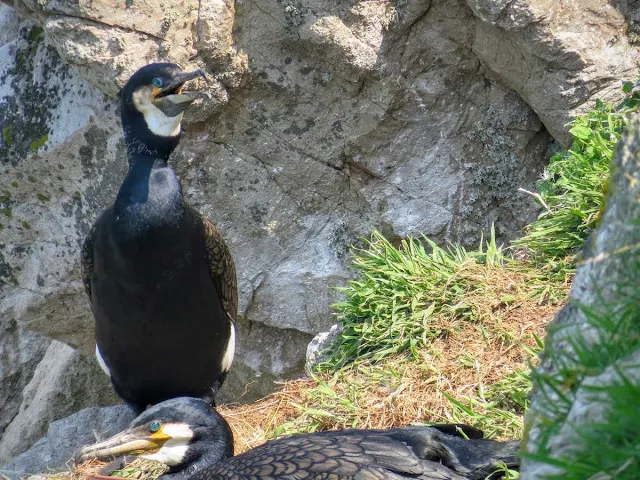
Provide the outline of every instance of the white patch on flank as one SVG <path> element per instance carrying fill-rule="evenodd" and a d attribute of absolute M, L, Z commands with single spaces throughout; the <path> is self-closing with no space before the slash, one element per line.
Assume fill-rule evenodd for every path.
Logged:
<path fill-rule="evenodd" d="M 172 466 L 181 464 L 189 447 L 189 442 L 193 437 L 193 432 L 187 424 L 178 423 L 166 424 L 162 426 L 162 433 L 171 437 L 158 451 L 152 454 L 144 455 L 140 457 L 150 460 L 154 460 Z"/>
<path fill-rule="evenodd" d="M 228 372 L 232 364 L 234 358 L 235 348 L 235 328 L 233 322 L 230 322 L 230 335 L 224 355 L 222 361 L 222 372 Z"/>
<path fill-rule="evenodd" d="M 181 130 L 181 123 L 183 112 L 174 117 L 169 117 L 163 113 L 160 109 L 153 104 L 151 95 L 153 91 L 152 87 L 144 87 L 137 90 L 133 93 L 133 99 L 135 107 L 143 114 L 147 125 L 151 132 L 157 135 L 167 137 L 175 137 L 179 135 Z"/>
<path fill-rule="evenodd" d="M 97 344 L 96 343 L 95 354 L 96 358 L 100 367 L 107 375 L 107 376 L 111 377 L 110 371 L 103 358 L 100 352 Z"/>

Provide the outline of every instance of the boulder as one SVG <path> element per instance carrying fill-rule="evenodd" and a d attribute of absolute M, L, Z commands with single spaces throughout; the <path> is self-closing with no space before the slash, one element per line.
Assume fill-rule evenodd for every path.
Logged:
<path fill-rule="evenodd" d="M 89 359 L 63 343 L 55 341 L 49 345 L 43 358 L 38 365 L 31 380 L 22 393 L 23 398 L 17 414 L 8 425 L 0 442 L 0 465 L 7 462 L 13 457 L 25 451 L 46 433 L 51 422 L 66 417 L 79 410 L 91 406 L 109 405 L 118 402 L 109 380 L 100 370 L 94 358 Z"/>
<path fill-rule="evenodd" d="M 71 460 L 76 451 L 83 446 L 89 445 L 113 435 L 125 429 L 134 418 L 134 412 L 128 407 L 124 405 L 86 408 L 63 419 L 52 422 L 46 431 L 46 435 L 39 440 L 27 451 L 19 455 L 0 467 L 0 474 L 13 479 L 24 478 L 25 474 L 44 473 L 53 470 L 68 470 L 71 465 Z"/>
<path fill-rule="evenodd" d="M 23 391 L 31 379 L 40 361 L 43 357 L 50 341 L 37 334 L 18 327 L 16 321 L 12 319 L 0 320 L 0 406 L 0 442 L 7 427 L 17 415 L 23 399 Z"/>
<path fill-rule="evenodd" d="M 627 31 L 629 24 L 623 12 L 615 8 L 615 2 L 602 2 L 598 0 L 583 0 L 554 5 L 542 0 L 467 0 L 478 20 L 472 49 L 478 58 L 508 86 L 518 93 L 536 113 L 547 129 L 556 139 L 567 145 L 570 139 L 566 125 L 574 116 L 591 108 L 597 98 L 606 101 L 619 99 L 620 80 L 633 80 L 638 70 L 638 48 L 630 43 Z"/>
<path fill-rule="evenodd" d="M 329 359 L 328 349 L 337 339 L 343 329 L 342 324 L 338 323 L 333 325 L 328 331 L 318 333 L 307 346 L 305 366 L 305 371 L 309 374 L 313 373 L 313 368 Z"/>
<path fill-rule="evenodd" d="M 627 382 L 640 389 L 640 348 L 635 340 L 635 348 L 628 348 L 628 339 L 620 338 L 611 344 L 613 336 L 592 320 L 594 315 L 604 315 L 610 320 L 632 313 L 615 314 L 618 305 L 627 305 L 630 298 L 638 299 L 638 248 L 640 244 L 640 229 L 637 222 L 640 217 L 640 120 L 636 115 L 623 138 L 618 144 L 613 163 L 613 175 L 604 213 L 599 226 L 592 236 L 584 262 L 578 266 L 570 295 L 571 302 L 559 312 L 548 328 L 545 349 L 556 353 L 543 355 L 536 375 L 554 379 L 562 385 L 562 399 L 558 396 L 560 389 L 543 387 L 535 389 L 526 421 L 525 449 L 529 452 L 548 451 L 555 458 L 571 461 L 576 459 L 581 445 L 579 427 L 597 422 L 606 422 L 611 403 L 607 387 L 622 384 L 622 374 Z M 522 476 L 528 479 L 560 478 L 564 476 L 562 468 L 538 461 L 526 460 Z M 601 355 L 611 362 L 604 368 L 588 368 L 579 360 L 586 355 Z M 578 305 L 591 309 L 590 317 Z M 607 356 L 607 348 L 616 350 Z M 555 425 L 553 432 L 549 432 L 549 425 Z M 576 354 L 579 345 L 583 355 Z"/>

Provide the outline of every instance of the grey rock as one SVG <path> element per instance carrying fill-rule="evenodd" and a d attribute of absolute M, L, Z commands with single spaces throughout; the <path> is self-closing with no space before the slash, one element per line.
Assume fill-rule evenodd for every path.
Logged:
<path fill-rule="evenodd" d="M 619 98 L 620 80 L 634 80 L 638 69 L 638 49 L 629 43 L 627 33 L 628 25 L 623 15 L 612 5 L 595 0 L 581 0 L 560 8 L 551 8 L 549 3 L 527 0 L 468 0 L 469 5 L 479 20 L 476 25 L 476 32 L 473 42 L 473 50 L 483 64 L 496 74 L 501 81 L 519 94 L 533 109 L 551 134 L 566 145 L 570 139 L 566 125 L 575 115 L 592 106 L 595 99 L 610 100 Z"/>
<path fill-rule="evenodd" d="M 22 14 L 31 18 L 44 27 L 46 34 L 58 47 L 59 54 L 69 63 L 77 68 L 82 78 L 111 96 L 115 96 L 131 74 L 144 65 L 154 60 L 170 61 L 186 66 L 197 52 L 205 64 L 217 67 L 223 65 L 239 80 L 246 69 L 246 61 L 232 47 L 231 33 L 234 16 L 233 2 L 218 1 L 201 3 L 195 0 L 176 3 L 169 3 L 153 0 L 123 8 L 119 5 L 84 0 L 77 2 L 58 0 L 43 2 L 31 0 L 4 0 Z"/>
<path fill-rule="evenodd" d="M 640 230 L 637 223 L 640 214 L 640 118 L 636 115 L 617 147 L 613 162 L 613 175 L 604 213 L 601 222 L 590 241 L 589 253 L 584 263 L 578 266 L 570 295 L 573 302 L 561 310 L 549 326 L 545 343 L 549 348 L 566 353 L 562 365 L 555 365 L 549 356 L 542 356 L 539 372 L 546 375 L 554 375 L 558 372 L 574 368 L 577 373 L 584 370 L 574 354 L 574 340 L 579 336 L 594 347 L 602 340 L 599 332 L 585 316 L 584 311 L 575 306 L 575 301 L 595 309 L 605 305 L 616 305 L 622 297 L 637 291 L 637 284 L 629 284 L 628 277 L 629 265 L 637 265 L 637 247 L 640 243 Z M 578 445 L 576 427 L 588 422 L 595 422 L 604 418 L 608 410 L 608 402 L 594 392 L 593 386 L 604 386 L 618 384 L 620 371 L 635 385 L 640 385 L 640 347 L 610 365 L 604 372 L 586 373 L 574 392 L 570 390 L 564 394 L 571 400 L 571 407 L 566 419 L 555 419 L 560 423 L 558 431 L 548 441 L 549 451 L 556 457 L 572 458 Z M 552 418 L 549 407 L 560 402 L 551 391 L 534 391 L 530 410 L 526 419 L 527 438 L 526 451 L 535 452 L 542 441 L 545 418 Z M 562 469 L 527 459 L 523 471 L 524 479 L 542 479 L 554 475 L 562 475 Z"/>
<path fill-rule="evenodd" d="M 43 357 L 50 341 L 37 334 L 18 327 L 16 322 L 13 318 L 0 319 L 0 406 L 0 441 L 7 427 L 17 415 L 23 399 L 23 391 L 31 379 L 38 364 Z"/>
<path fill-rule="evenodd" d="M 46 435 L 36 442 L 31 448 L 0 467 L 0 474 L 5 475 L 12 479 L 21 478 L 30 473 L 46 472 L 51 469 L 68 470 L 71 464 L 70 460 L 76 451 L 83 446 L 88 445 L 107 438 L 125 429 L 135 416 L 132 410 L 123 404 L 118 406 L 86 408 L 65 418 L 52 422 L 47 429 Z"/>
<path fill-rule="evenodd" d="M 3 8 L 0 5 L 0 22 L 4 28 L 0 30 L 0 48 L 14 41 L 18 37 L 21 20 L 16 11 L 10 8 Z"/>
<path fill-rule="evenodd" d="M 315 366 L 322 363 L 327 360 L 329 356 L 326 352 L 332 343 L 337 339 L 338 335 L 342 332 L 343 328 L 342 324 L 334 324 L 328 331 L 318 333 L 307 346 L 305 369 L 310 374 Z"/>
<path fill-rule="evenodd" d="M 107 405 L 118 402 L 107 376 L 100 371 L 95 359 L 88 359 L 73 349 L 59 342 L 52 342 L 42 360 L 38 365 L 29 384 L 23 389 L 23 399 L 17 414 L 7 427 L 0 443 L 0 464 L 7 462 L 13 457 L 25 451 L 44 435 L 52 421 L 65 417 L 85 407 Z"/>

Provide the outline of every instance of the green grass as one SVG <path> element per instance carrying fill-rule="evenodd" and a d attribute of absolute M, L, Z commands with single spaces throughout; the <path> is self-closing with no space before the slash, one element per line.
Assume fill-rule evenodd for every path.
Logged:
<path fill-rule="evenodd" d="M 543 263 L 553 260 L 565 263 L 567 267 L 571 266 L 589 234 L 593 231 L 603 210 L 609 176 L 611 159 L 616 145 L 632 114 L 638 111 L 640 92 L 632 93 L 632 82 L 625 82 L 623 86 L 624 100 L 617 106 L 598 100 L 594 109 L 576 118 L 571 124 L 572 145 L 570 150 L 560 152 L 553 156 L 541 179 L 537 183 L 537 197 L 545 209 L 537 220 L 527 227 L 527 234 L 513 244 L 526 247 Z"/>
<path fill-rule="evenodd" d="M 376 404 L 390 392 L 402 392 L 407 384 L 414 388 L 414 399 L 403 399 L 401 393 L 395 398 L 393 407 L 403 410 L 412 409 L 405 402 L 415 402 L 419 396 L 424 405 L 432 405 L 434 409 L 425 408 L 423 420 L 469 423 L 483 429 L 487 435 L 508 438 L 520 436 L 522 429 L 522 417 L 527 406 L 526 399 L 531 387 L 526 360 L 534 361 L 542 345 L 535 339 L 533 348 L 524 343 L 503 319 L 510 311 L 562 302 L 566 297 L 568 285 L 564 276 L 551 276 L 528 263 L 516 261 L 505 255 L 496 243 L 494 233 L 474 251 L 457 246 L 444 249 L 425 237 L 405 239 L 396 247 L 375 230 L 362 248 L 353 248 L 352 266 L 358 277 L 338 289 L 346 298 L 334 306 L 343 329 L 329 349 L 327 360 L 316 367 L 316 386 L 307 390 L 305 403 L 297 405 L 300 416 L 276 429 L 276 434 L 308 432 L 330 428 L 379 427 L 374 421 Z M 473 349 L 480 351 L 512 347 L 522 368 L 497 380 L 486 381 L 479 365 L 496 359 L 482 359 Z M 468 332 L 474 337 L 467 350 L 442 352 L 432 347 L 435 340 L 464 335 Z M 454 393 L 458 382 L 453 370 L 472 372 L 478 385 L 472 394 L 458 395 Z M 395 416 L 389 404 L 388 421 L 395 424 L 405 422 L 411 415 Z M 454 365 L 445 365 L 438 360 L 449 355 L 457 357 Z M 444 378 L 449 387 L 436 385 Z M 424 360 L 435 354 L 439 359 Z"/>
<path fill-rule="evenodd" d="M 336 344 L 332 346 L 331 356 L 322 367 L 333 369 L 356 360 L 378 361 L 392 354 L 408 351 L 416 358 L 418 348 L 426 345 L 434 338 L 443 333 L 434 319 L 438 315 L 448 315 L 458 318 L 466 318 L 474 316 L 474 306 L 459 299 L 468 289 L 483 288 L 480 281 L 470 285 L 456 274 L 466 262 L 501 262 L 503 257 L 491 242 L 493 249 L 489 252 L 467 252 L 461 247 L 445 251 L 427 238 L 421 240 L 410 238 L 403 240 L 399 248 L 395 248 L 379 233 L 374 230 L 371 241 L 365 240 L 366 248 L 355 248 L 352 267 L 358 274 L 360 278 L 348 282 L 348 286 L 335 288 L 346 296 L 346 300 L 334 305 L 343 329 Z"/>
<path fill-rule="evenodd" d="M 623 278 L 607 288 L 614 298 L 595 300 L 590 306 L 575 302 L 574 307 L 582 312 L 587 324 L 580 332 L 571 331 L 567 342 L 551 342 L 545 350 L 546 360 L 554 366 L 555 372 L 535 371 L 532 376 L 539 398 L 545 398 L 544 409 L 536 412 L 541 438 L 535 452 L 530 452 L 525 455 L 536 461 L 559 467 L 564 473 L 554 478 L 574 480 L 603 478 L 636 479 L 640 470 L 640 455 L 638 402 L 640 390 L 636 380 L 628 377 L 624 369 L 638 369 L 637 365 L 621 366 L 640 346 L 640 261 L 637 246 L 622 246 L 610 253 L 620 257 L 617 262 L 625 267 Z M 571 185 L 566 203 L 579 204 L 572 216 L 564 204 L 554 212 L 544 212 L 536 225 L 543 231 L 542 225 L 548 225 L 556 237 L 550 240 L 542 235 L 539 241 L 531 235 L 520 243 L 536 249 L 542 259 L 569 254 L 574 255 L 581 245 L 580 241 L 594 228 L 604 207 L 609 163 L 615 144 L 631 113 L 636 112 L 640 103 L 640 93 L 632 91 L 633 84 L 626 82 L 623 88 L 626 97 L 622 103 L 615 107 L 598 103 L 597 108 L 574 124 L 582 129 L 574 132 L 577 153 L 570 157 L 577 159 L 578 171 L 586 174 L 577 181 L 569 175 L 563 176 Z M 584 420 L 577 423 L 570 420 L 570 413 L 574 408 L 578 390 L 589 396 L 592 410 L 604 412 L 604 419 Z M 575 429 L 576 439 L 571 452 L 557 453 L 549 443 L 563 425 Z M 587 386 L 584 382 L 612 369 L 618 372 L 618 382 L 604 387 Z M 555 326 L 549 335 L 563 337 L 562 327 Z M 598 278 L 593 280 L 596 286 L 608 279 Z M 567 230 L 558 234 L 551 226 Z M 593 189 L 589 195 L 583 189 Z M 584 159 L 594 159 L 591 164 Z M 603 189 L 598 196 L 598 186 Z"/>
<path fill-rule="evenodd" d="M 427 346 L 433 339 L 446 333 L 440 320 L 444 317 L 451 320 L 481 321 L 487 316 L 483 313 L 486 301 L 495 300 L 506 303 L 516 298 L 509 295 L 493 298 L 486 281 L 492 269 L 503 269 L 527 276 L 529 296 L 544 301 L 559 301 L 565 297 L 564 277 L 557 276 L 550 279 L 548 275 L 523 263 L 516 262 L 507 257 L 497 245 L 493 230 L 483 249 L 482 240 L 478 250 L 468 251 L 459 245 L 444 249 L 427 238 L 406 238 L 397 249 L 379 233 L 374 230 L 371 240 L 364 239 L 365 248 L 353 248 L 353 261 L 351 267 L 358 273 L 358 278 L 348 282 L 347 286 L 335 288 L 346 296 L 345 300 L 334 305 L 338 319 L 343 328 L 336 342 L 331 346 L 329 359 L 318 368 L 327 371 L 334 370 L 354 361 L 379 361 L 391 355 L 406 352 L 416 359 L 420 348 Z"/>
<path fill-rule="evenodd" d="M 346 295 L 346 300 L 335 305 L 338 319 L 344 328 L 336 344 L 332 346 L 331 357 L 320 367 L 326 370 L 336 369 L 356 359 L 376 361 L 399 352 L 410 351 L 415 359 L 417 349 L 443 333 L 434 320 L 443 315 L 459 319 L 475 319 L 478 313 L 476 308 L 464 299 L 470 291 L 483 292 L 483 279 L 475 280 L 457 274 L 466 263 L 506 265 L 509 261 L 491 238 L 485 250 L 467 251 L 458 245 L 443 249 L 427 238 L 407 238 L 396 248 L 375 231 L 364 248 L 355 248 L 352 266 L 359 277 L 337 290 Z M 640 103 L 640 94 L 633 92 L 628 81 L 623 87 L 624 100 L 617 106 L 597 101 L 594 109 L 576 118 L 571 126 L 572 148 L 554 155 L 537 186 L 537 196 L 545 209 L 537 220 L 528 227 L 526 235 L 514 243 L 513 247 L 527 247 L 535 264 L 520 264 L 537 280 L 538 292 L 542 297 L 557 295 L 556 286 L 570 281 L 573 274 L 576 257 L 589 233 L 595 228 L 604 204 L 609 176 L 611 158 L 616 144 L 632 113 L 636 112 Z"/>

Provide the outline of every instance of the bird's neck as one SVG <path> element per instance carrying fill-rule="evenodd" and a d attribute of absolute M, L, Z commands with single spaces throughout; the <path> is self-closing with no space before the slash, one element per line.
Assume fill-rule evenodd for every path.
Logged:
<path fill-rule="evenodd" d="M 140 157 L 152 157 L 158 159 L 162 159 L 166 162 L 171 154 L 177 146 L 180 140 L 180 133 L 172 136 L 164 136 L 155 134 L 151 131 L 142 115 L 136 113 L 132 118 L 122 119 L 123 123 L 123 129 L 129 162 L 131 165 L 131 160 Z"/>
<path fill-rule="evenodd" d="M 116 199 L 114 206 L 114 212 L 119 220 L 126 225 L 130 225 L 133 230 L 175 225 L 179 223 L 183 217 L 185 205 L 180 183 L 174 171 L 167 164 L 166 159 L 153 156 L 136 155 L 129 157 L 130 167 Z"/>
<path fill-rule="evenodd" d="M 177 146 L 179 141 L 179 137 L 156 137 L 152 139 L 154 141 L 147 141 L 147 139 L 137 136 L 130 138 L 125 134 L 125 142 L 127 146 L 127 156 L 131 165 L 131 158 L 142 157 L 149 157 L 163 160 L 167 162 L 171 154 Z"/>
<path fill-rule="evenodd" d="M 169 472 L 161 476 L 159 480 L 191 480 L 196 474 L 204 469 L 211 468 L 217 465 L 227 459 L 233 457 L 233 437 L 228 438 L 224 436 L 222 438 L 218 438 L 214 441 L 206 442 L 197 446 L 192 446 L 187 453 L 188 457 L 182 461 L 189 464 L 186 468 L 169 469 Z"/>

